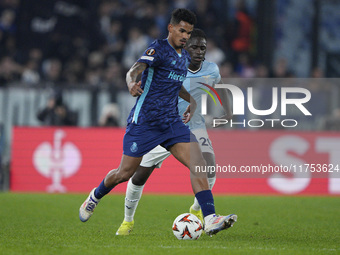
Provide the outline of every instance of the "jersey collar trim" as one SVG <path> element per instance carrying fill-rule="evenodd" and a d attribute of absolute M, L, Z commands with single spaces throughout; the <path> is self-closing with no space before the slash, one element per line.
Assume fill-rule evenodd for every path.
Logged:
<path fill-rule="evenodd" d="M 188 68 L 188 71 L 194 74 L 198 73 L 202 68 L 203 64 L 203 61 L 202 61 L 200 66 L 199 69 L 198 69 L 195 71 L 193 71 Z"/>
<path fill-rule="evenodd" d="M 166 40 L 167 42 L 172 49 L 177 53 L 179 57 L 182 57 L 182 54 L 177 52 L 174 48 L 169 42 L 167 38 Z"/>

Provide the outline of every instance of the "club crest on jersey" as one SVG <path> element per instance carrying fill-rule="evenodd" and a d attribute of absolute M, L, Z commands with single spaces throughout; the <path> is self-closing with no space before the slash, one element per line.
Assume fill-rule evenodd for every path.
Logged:
<path fill-rule="evenodd" d="M 146 52 L 146 54 L 150 56 L 154 55 L 156 51 L 154 50 L 156 49 L 148 49 Z"/>
<path fill-rule="evenodd" d="M 138 147 L 136 141 L 135 143 L 134 141 L 130 148 L 131 152 L 135 153 L 136 151 L 137 153 Z"/>

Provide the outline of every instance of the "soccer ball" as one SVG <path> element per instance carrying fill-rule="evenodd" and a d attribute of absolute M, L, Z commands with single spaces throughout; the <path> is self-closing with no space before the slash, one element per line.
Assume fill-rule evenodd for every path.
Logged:
<path fill-rule="evenodd" d="M 189 213 L 185 213 L 180 215 L 174 220 L 172 228 L 173 232 L 177 239 L 182 240 L 194 240 L 198 239 L 201 235 L 203 230 L 203 227 L 201 221 L 194 215 Z"/>

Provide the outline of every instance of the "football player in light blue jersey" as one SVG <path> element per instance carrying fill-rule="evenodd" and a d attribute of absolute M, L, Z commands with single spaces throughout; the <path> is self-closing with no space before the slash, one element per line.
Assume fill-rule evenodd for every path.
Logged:
<path fill-rule="evenodd" d="M 215 157 L 213 149 L 207 133 L 204 117 L 200 114 L 201 104 L 201 98 L 202 94 L 210 90 L 206 85 L 214 87 L 214 85 L 220 82 L 221 78 L 218 67 L 215 63 L 204 61 L 206 50 L 206 37 L 203 31 L 199 29 L 194 29 L 187 43 L 186 48 L 191 56 L 191 60 L 186 77 L 183 84 L 186 89 L 196 101 L 197 105 L 197 109 L 191 119 L 187 124 L 192 132 L 198 140 L 203 156 L 208 165 L 215 165 Z M 144 186 L 148 178 L 155 168 L 160 168 L 162 162 L 171 154 L 161 146 L 157 147 L 144 156 L 142 162 L 134 175 L 129 181 L 127 187 L 125 201 L 125 216 L 123 222 L 117 231 L 115 235 L 129 235 L 133 228 L 134 224 L 134 215 L 139 201 L 141 197 Z M 197 216 L 203 223 L 203 217 L 201 207 L 195 197 L 194 203 L 190 208 L 190 212 Z M 187 110 L 189 103 L 179 97 L 179 102 L 178 107 L 180 116 Z M 208 173 L 209 186 L 211 190 L 216 180 L 215 173 Z M 228 119 L 232 116 L 228 102 L 224 102 L 224 109 Z M 236 221 L 236 214 L 232 217 Z"/>

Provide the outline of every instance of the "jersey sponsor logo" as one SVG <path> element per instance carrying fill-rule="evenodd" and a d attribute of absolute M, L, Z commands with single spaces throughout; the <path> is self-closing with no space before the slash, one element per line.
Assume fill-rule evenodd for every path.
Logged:
<path fill-rule="evenodd" d="M 184 74 L 180 75 L 175 73 L 176 72 L 171 71 L 168 76 L 168 78 L 178 81 L 182 81 L 181 82 L 185 80 L 186 76 Z"/>
<path fill-rule="evenodd" d="M 173 60 L 171 63 L 171 65 L 175 65 L 176 64 L 176 60 Z"/>
<path fill-rule="evenodd" d="M 156 51 L 154 50 L 156 49 L 151 48 L 153 49 L 148 49 L 146 52 L 146 54 L 150 56 L 154 55 Z"/>

